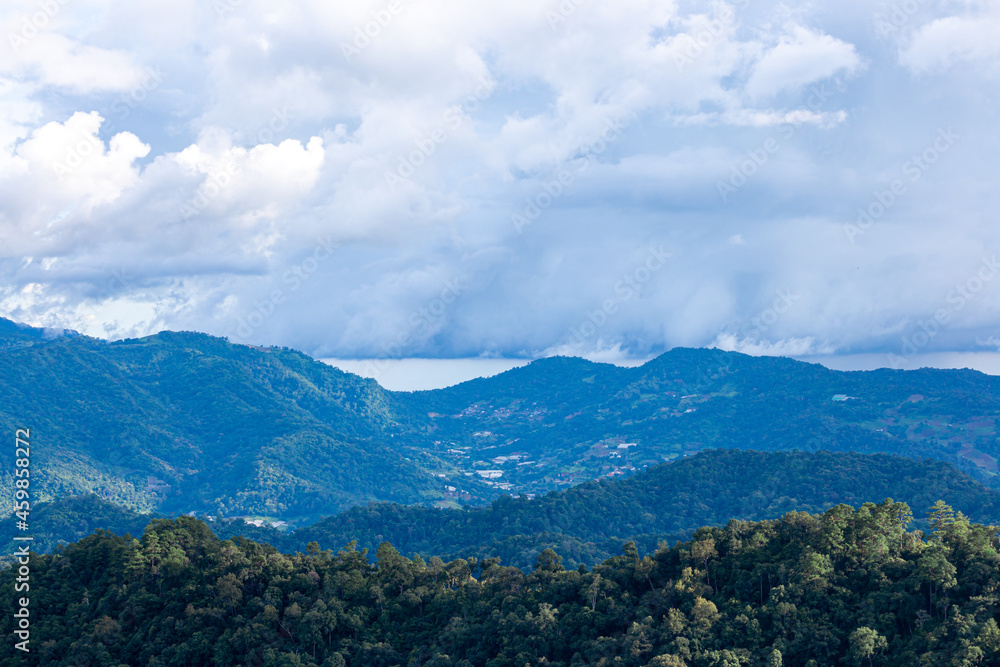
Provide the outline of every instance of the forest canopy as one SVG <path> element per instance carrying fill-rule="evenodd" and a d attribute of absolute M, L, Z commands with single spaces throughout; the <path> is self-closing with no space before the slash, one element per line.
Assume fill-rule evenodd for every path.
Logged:
<path fill-rule="evenodd" d="M 379 546 L 373 563 L 353 546 L 309 544 L 305 553 L 285 554 L 242 537 L 220 541 L 202 521 L 189 517 L 152 521 L 140 540 L 99 531 L 53 554 L 31 556 L 32 652 L 25 657 L 7 642 L 0 649 L 0 664 L 119 665 L 275 665 L 387 667 L 405 665 L 510 667 L 528 665 L 618 665 L 634 667 L 753 665 L 984 665 L 1000 661 L 1000 629 L 997 625 L 1000 547 L 997 528 L 974 523 L 942 502 L 930 511 L 928 533 L 907 530 L 913 516 L 908 505 L 888 500 L 854 509 L 840 504 L 819 515 L 793 511 L 774 521 L 740 521 L 696 531 L 691 540 L 641 554 L 633 543 L 593 568 L 565 569 L 560 555 L 549 548 L 540 553 L 530 573 L 490 559 L 405 558 L 388 542 Z M 8 600 L 14 599 L 14 570 L 0 571 L 0 589 Z M 6 614 L 3 632 L 11 637 L 13 617 Z"/>

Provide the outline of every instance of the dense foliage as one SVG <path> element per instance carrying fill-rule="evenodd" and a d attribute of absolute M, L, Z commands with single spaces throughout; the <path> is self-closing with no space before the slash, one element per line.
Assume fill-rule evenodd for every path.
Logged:
<path fill-rule="evenodd" d="M 534 499 L 504 497 L 481 509 L 443 510 L 386 503 L 354 508 L 278 539 L 275 545 L 288 550 L 301 549 L 310 541 L 340 545 L 356 539 L 361 546 L 373 548 L 387 540 L 403 553 L 457 557 L 502 557 L 505 563 L 529 567 L 543 548 L 555 547 L 571 566 L 594 563 L 618 553 L 625 541 L 633 540 L 643 549 L 653 550 L 660 540 L 688 539 L 698 527 L 723 525 L 730 519 L 756 520 L 777 518 L 792 510 L 820 512 L 838 504 L 859 505 L 889 497 L 900 499 L 921 514 L 940 498 L 979 521 L 1000 523 L 1000 495 L 945 463 L 886 455 L 866 455 L 850 453 L 761 452 L 713 449 L 672 463 L 659 465 L 632 477 L 589 483 Z"/>
<path fill-rule="evenodd" d="M 453 450 L 467 446 L 469 461 L 500 469 L 514 488 L 539 492 L 717 447 L 772 451 L 796 449 L 893 453 L 949 461 L 985 481 L 995 483 L 1000 449 L 995 420 L 1000 414 L 1000 378 L 968 370 L 923 369 L 911 371 L 884 369 L 866 372 L 842 372 L 785 358 L 750 356 L 716 350 L 676 348 L 635 369 L 559 357 L 545 359 L 491 378 L 476 380 L 445 389 L 395 397 L 408 408 L 399 414 L 428 415 L 423 421 L 440 444 L 435 451 L 445 460 L 462 460 Z M 524 455 L 497 465 L 498 456 Z"/>
<path fill-rule="evenodd" d="M 767 453 L 735 450 L 711 450 L 652 468 L 631 477 L 591 482 L 533 499 L 502 497 L 486 507 L 449 510 L 385 503 L 360 506 L 291 532 L 246 524 L 241 520 L 209 522 L 213 531 L 223 539 L 241 535 L 287 552 L 304 551 L 308 542 L 339 545 L 355 540 L 373 553 L 381 542 L 389 541 L 406 555 L 476 558 L 499 557 L 507 564 L 529 569 L 543 549 L 555 548 L 570 568 L 582 563 L 589 566 L 619 553 L 624 543 L 632 540 L 643 550 L 654 550 L 660 540 L 688 539 L 698 527 L 723 525 L 731 518 L 748 520 L 775 519 L 792 510 L 820 512 L 841 503 L 855 506 L 889 497 L 905 502 L 920 515 L 939 498 L 978 521 L 1000 524 L 1000 493 L 985 487 L 947 463 L 884 455 L 790 452 Z M 36 506 L 32 516 L 34 549 L 47 553 L 58 542 L 73 543 L 99 527 L 117 534 L 140 535 L 151 518 L 91 496 L 62 499 Z M 8 554 L 15 548 L 14 536 L 19 533 L 11 520 L 0 524 L 0 540 Z"/>
<path fill-rule="evenodd" d="M 52 552 L 57 546 L 79 541 L 99 528 L 120 535 L 142 535 L 147 524 L 153 519 L 167 517 L 137 513 L 129 508 L 112 504 L 92 494 L 82 496 L 73 496 L 50 502 L 40 503 L 34 506 L 31 513 L 31 525 L 32 549 L 40 553 Z M 19 545 L 13 537 L 26 534 L 18 530 L 13 519 L 0 523 L 0 543 L 4 544 L 0 563 L 7 564 L 12 560 L 10 556 Z"/>
<path fill-rule="evenodd" d="M 9 640 L 0 645 L 0 665 L 277 665 L 387 667 L 394 665 L 520 667 L 531 665 L 654 667 L 874 665 L 986 665 L 1000 662 L 1000 553 L 998 529 L 975 524 L 942 503 L 934 507 L 929 535 L 906 531 L 911 512 L 906 505 L 888 500 L 856 509 L 840 505 L 818 516 L 794 511 L 773 522 L 732 521 L 724 528 L 702 528 L 689 541 L 642 556 L 630 542 L 618 555 L 594 567 L 565 570 L 556 551 L 542 551 L 530 573 L 489 560 L 406 559 L 387 543 L 379 547 L 375 564 L 349 546 L 335 553 L 313 543 L 306 552 L 289 555 L 242 538 L 220 542 L 202 522 L 189 517 L 151 522 L 140 542 L 100 531 L 54 555 L 31 556 L 32 653 L 20 654 Z M 0 596 L 13 600 L 14 571 L 0 571 Z M 6 612 L 0 622 L 3 634 L 11 638 L 13 617 Z"/>

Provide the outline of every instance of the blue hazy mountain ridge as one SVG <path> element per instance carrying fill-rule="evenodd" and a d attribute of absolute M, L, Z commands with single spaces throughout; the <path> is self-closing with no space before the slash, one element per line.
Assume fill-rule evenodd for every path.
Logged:
<path fill-rule="evenodd" d="M 326 514 L 370 499 L 422 502 L 436 497 L 437 482 L 428 472 L 410 462 L 382 436 L 392 422 L 383 390 L 374 382 L 342 373 L 293 351 L 244 347 L 201 334 L 165 332 L 148 338 L 110 343 L 86 337 L 38 339 L 31 344 L 7 348 L 0 356 L 0 382 L 5 398 L 0 419 L 6 429 L 31 427 L 36 500 L 89 492 L 138 510 L 161 509 L 171 511 L 199 509 L 227 514 Z"/>
<path fill-rule="evenodd" d="M 1000 413 L 1000 378 L 968 370 L 840 372 L 794 360 L 699 349 L 673 349 L 640 367 L 626 368 L 563 357 L 543 359 L 499 375 L 433 391 L 391 393 L 372 381 L 332 368 L 294 350 L 237 345 L 204 334 L 170 332 L 112 343 L 84 336 L 55 336 L 0 320 L 0 427 L 32 427 L 36 501 L 90 493 L 139 511 L 183 512 L 279 518 L 303 524 L 370 501 L 455 506 L 484 504 L 504 493 L 540 494 L 598 478 L 626 476 L 659 463 L 710 448 L 878 452 L 949 461 L 987 484 L 995 484 L 999 452 L 994 425 Z M 9 471 L 4 471 L 4 485 L 13 484 Z"/>
<path fill-rule="evenodd" d="M 785 358 L 755 357 L 716 350 L 674 349 L 637 368 L 621 368 L 565 358 L 544 359 L 492 378 L 476 380 L 441 390 L 400 396 L 412 414 L 431 414 L 435 437 L 450 448 L 465 446 L 473 453 L 491 447 L 490 458 L 521 454 L 514 466 L 504 461 L 512 485 L 534 491 L 634 469 L 710 447 L 732 447 L 771 451 L 787 449 L 884 452 L 951 461 L 985 481 L 995 480 L 998 451 L 995 430 L 1000 379 L 970 370 L 938 370 L 842 372 Z M 623 447 L 626 465 L 615 465 Z M 458 420 L 454 411 L 466 406 Z"/>

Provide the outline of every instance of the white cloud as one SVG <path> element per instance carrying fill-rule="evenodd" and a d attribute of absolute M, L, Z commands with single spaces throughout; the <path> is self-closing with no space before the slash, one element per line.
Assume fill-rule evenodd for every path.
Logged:
<path fill-rule="evenodd" d="M 726 351 L 733 351 L 756 356 L 778 356 L 795 357 L 834 354 L 837 350 L 835 346 L 819 343 L 812 337 L 783 339 L 775 341 L 761 341 L 751 338 L 741 338 L 732 334 L 720 334 L 708 347 L 720 349 Z"/>
<path fill-rule="evenodd" d="M 88 212 L 96 205 L 109 203 L 118 198 L 124 189 L 134 184 L 139 176 L 138 169 L 132 164 L 149 153 L 150 146 L 141 142 L 133 133 L 125 132 L 114 135 L 106 145 L 97 135 L 103 119 L 97 112 L 84 113 L 78 111 L 64 123 L 50 122 L 34 131 L 30 137 L 18 146 L 16 154 L 25 160 L 35 187 L 48 189 L 50 199 L 63 205 L 77 206 Z"/>
<path fill-rule="evenodd" d="M 678 121 L 685 124 L 723 124 L 752 127 L 768 127 L 786 124 L 792 124 L 797 125 L 808 124 L 824 128 L 832 127 L 843 122 L 847 119 L 847 113 L 842 110 L 831 112 L 818 112 L 805 109 L 796 109 L 788 111 L 747 109 L 741 109 L 736 111 L 701 113 L 679 118 Z"/>
<path fill-rule="evenodd" d="M 797 88 L 825 79 L 842 72 L 849 74 L 861 67 L 861 60 L 853 45 L 826 34 L 798 25 L 791 25 L 787 31 L 791 34 L 781 36 L 777 45 L 767 51 L 756 64 L 745 88 L 746 93 L 753 99 L 764 99 L 787 90 Z"/>
<path fill-rule="evenodd" d="M 670 247 L 673 259 L 646 282 L 576 352 L 636 357 L 675 345 L 731 344 L 752 351 L 898 347 L 900 338 L 969 271 L 968 263 L 1000 241 L 988 212 L 998 208 L 996 152 L 989 68 L 969 67 L 960 78 L 941 73 L 942 63 L 989 62 L 993 48 L 968 16 L 951 17 L 928 5 L 902 59 L 928 76 L 916 83 L 872 33 L 870 5 L 847 3 L 834 15 L 808 3 L 719 3 L 707 8 L 680 1 L 455 3 L 436 0 L 407 4 L 348 60 L 342 51 L 383 7 L 381 0 L 351 3 L 244 0 L 219 17 L 213 4 L 187 0 L 73 0 L 0 67 L 0 314 L 46 324 L 124 336 L 169 327 L 229 334 L 256 312 L 248 340 L 291 345 L 333 356 L 379 355 L 399 344 L 399 355 L 533 355 L 571 345 L 571 331 L 601 307 L 651 244 Z M 925 153 L 939 126 L 952 126 L 962 139 L 924 168 L 854 245 L 842 230 Z M 984 291 L 934 341 L 937 346 L 994 338 L 1000 301 Z M 777 288 L 803 294 L 793 310 L 755 340 L 719 338 L 770 306 Z M 420 314 L 456 278 L 467 286 L 432 319 Z M 14 30 L 35 5 L 26 0 L 0 9 L 0 26 Z M 71 171 L 55 170 L 83 146 L 94 146 Z M 517 231 L 511 215 L 529 209 L 532 225 Z M 407 162 L 406 178 L 391 188 L 385 178 Z M 610 119 L 621 125 L 613 138 L 598 141 Z M 150 70 L 158 72 L 156 85 L 139 85 Z M 738 182 L 724 199 L 717 185 Z"/>
<path fill-rule="evenodd" d="M 978 12 L 936 19 L 918 29 L 907 46 L 900 51 L 899 62 L 915 73 L 922 73 L 949 68 L 964 62 L 996 65 L 1000 58 L 1000 7 L 995 3 L 982 3 Z"/>
<path fill-rule="evenodd" d="M 29 39 L 25 39 L 12 48 L 15 57 L 0 58 L 0 76 L 15 76 L 19 78 L 30 78 L 40 86 L 51 86 L 65 89 L 71 92 L 81 94 L 106 91 L 122 91 L 131 89 L 142 79 L 143 71 L 125 51 L 91 46 L 61 34 L 43 30 Z M 15 33 L 7 32 L 8 37 Z"/>

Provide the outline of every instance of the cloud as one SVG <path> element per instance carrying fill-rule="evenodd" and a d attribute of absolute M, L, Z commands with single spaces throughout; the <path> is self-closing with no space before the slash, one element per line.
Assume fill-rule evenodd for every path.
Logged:
<path fill-rule="evenodd" d="M 47 188 L 50 198 L 64 206 L 76 206 L 89 213 L 97 205 L 111 202 L 118 198 L 124 189 L 133 185 L 140 175 L 133 163 L 149 153 L 150 146 L 141 142 L 133 133 L 125 132 L 114 135 L 107 144 L 99 138 L 98 132 L 103 119 L 97 112 L 84 113 L 76 112 L 64 123 L 50 122 L 34 131 L 28 139 L 18 145 L 16 155 L 24 160 L 34 188 Z"/>
<path fill-rule="evenodd" d="M 707 347 L 720 349 L 726 351 L 733 351 L 754 356 L 778 356 L 795 357 L 832 354 L 837 351 L 835 346 L 820 344 L 813 337 L 784 339 L 776 341 L 760 341 L 750 338 L 739 338 L 731 334 L 721 334 Z"/>
<path fill-rule="evenodd" d="M 806 109 L 796 109 L 788 111 L 745 109 L 735 111 L 701 113 L 677 119 L 683 124 L 723 124 L 752 127 L 767 127 L 788 124 L 812 124 L 826 129 L 845 121 L 847 117 L 846 111 L 840 110 L 833 112 L 817 112 Z"/>
<path fill-rule="evenodd" d="M 220 14 L 211 2 L 66 2 L 0 69 L 0 316 L 115 337 L 172 328 L 202 330 L 247 342 L 289 345 L 326 356 L 532 356 L 567 349 L 597 358 L 641 357 L 675 345 L 730 345 L 754 351 L 893 350 L 938 308 L 1000 242 L 989 212 L 998 209 L 997 168 L 990 68 L 970 66 L 957 78 L 942 63 L 991 63 L 990 46 L 968 21 L 990 13 L 976 7 L 956 17 L 928 5 L 900 54 L 888 51 L 871 30 L 870 7 L 851 2 L 834 16 L 809 3 L 718 3 L 710 7 L 646 0 L 459 5 L 430 0 L 383 17 L 384 4 L 242 0 Z M 951 316 L 930 345 L 962 347 L 993 339 L 1000 306 L 992 281 Z M 0 25 L 18 34 L 35 4 L 5 4 Z M 874 204 L 883 210 L 853 243 L 844 230 Z M 928 153 L 942 127 L 961 136 L 947 152 Z M 671 259 L 646 275 L 646 252 L 663 246 Z M 799 296 L 773 323 L 766 322 L 780 292 Z"/>
<path fill-rule="evenodd" d="M 755 65 L 744 90 L 753 99 L 767 98 L 787 90 L 801 87 L 830 77 L 842 72 L 847 74 L 854 73 L 861 65 L 861 60 L 854 46 L 831 36 L 799 25 L 792 25 L 787 29 L 790 34 L 781 36 L 777 45 L 767 51 Z"/>
<path fill-rule="evenodd" d="M 996 38 L 1000 31 L 1000 12 L 995 3 L 972 3 L 975 8 L 978 4 L 978 11 L 936 19 L 920 27 L 912 37 L 908 45 L 899 52 L 899 63 L 918 74 L 948 69 L 962 63 L 975 63 L 995 66 L 1000 60 L 1000 41 Z"/>
<path fill-rule="evenodd" d="M 29 19 L 22 19 L 22 25 L 11 26 L 7 20 L 8 30 L 4 31 L 15 57 L 0 58 L 0 76 L 14 76 L 20 78 L 30 78 L 39 85 L 62 88 L 77 94 L 129 90 L 141 80 L 143 72 L 130 55 L 122 50 L 97 47 L 85 44 L 65 35 L 41 29 L 34 31 L 25 31 L 23 22 Z M 34 15 L 42 15 L 36 11 Z"/>

